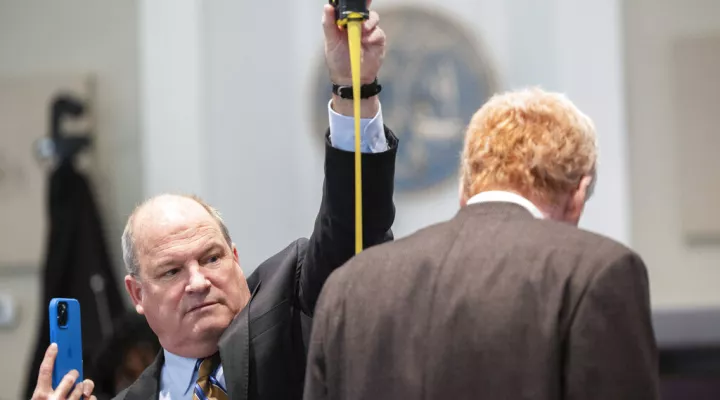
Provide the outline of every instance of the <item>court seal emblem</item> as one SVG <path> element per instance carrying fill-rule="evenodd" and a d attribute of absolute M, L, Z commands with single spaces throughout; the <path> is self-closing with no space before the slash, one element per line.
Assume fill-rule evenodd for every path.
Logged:
<path fill-rule="evenodd" d="M 380 23 L 388 37 L 386 56 L 378 78 L 383 87 L 380 97 L 383 108 L 384 123 L 391 128 L 400 140 L 396 165 L 396 192 L 412 192 L 432 188 L 457 175 L 465 129 L 471 117 L 497 89 L 498 84 L 487 53 L 479 44 L 477 37 L 462 27 L 460 22 L 438 11 L 411 6 L 377 9 L 381 16 Z M 327 103 L 331 90 L 322 53 L 316 74 L 312 102 L 317 110 L 313 118 L 316 132 L 324 132 L 327 126 Z"/>

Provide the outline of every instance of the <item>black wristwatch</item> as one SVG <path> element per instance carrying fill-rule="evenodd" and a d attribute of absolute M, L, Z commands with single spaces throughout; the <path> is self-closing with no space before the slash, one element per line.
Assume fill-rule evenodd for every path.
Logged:
<path fill-rule="evenodd" d="M 378 82 L 377 77 L 372 83 L 366 84 L 361 86 L 361 99 L 366 99 L 375 96 L 381 92 L 382 86 Z M 351 85 L 344 86 L 342 85 L 332 84 L 332 92 L 337 95 L 344 99 L 353 99 L 353 89 Z"/>

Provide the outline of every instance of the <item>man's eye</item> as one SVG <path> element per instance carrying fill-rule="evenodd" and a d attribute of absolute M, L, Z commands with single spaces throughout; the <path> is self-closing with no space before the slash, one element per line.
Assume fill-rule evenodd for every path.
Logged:
<path fill-rule="evenodd" d="M 217 256 L 210 256 L 208 259 L 208 263 L 215 263 L 219 261 L 221 259 Z"/>
<path fill-rule="evenodd" d="M 175 268 L 167 271 L 162 275 L 167 276 L 173 276 L 175 275 L 180 271 L 176 268 Z"/>

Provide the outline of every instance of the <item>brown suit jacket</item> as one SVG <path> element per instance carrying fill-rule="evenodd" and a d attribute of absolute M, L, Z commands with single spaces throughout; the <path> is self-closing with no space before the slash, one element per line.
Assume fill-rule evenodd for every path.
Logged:
<path fill-rule="evenodd" d="M 513 203 L 479 203 L 462 208 L 452 220 L 429 227 L 405 238 L 364 251 L 332 274 L 321 294 L 314 321 L 306 379 L 305 400 L 393 399 L 626 400 L 658 399 L 659 376 L 656 344 L 651 321 L 647 271 L 639 256 L 619 243 L 562 223 L 535 219 L 527 210 Z"/>

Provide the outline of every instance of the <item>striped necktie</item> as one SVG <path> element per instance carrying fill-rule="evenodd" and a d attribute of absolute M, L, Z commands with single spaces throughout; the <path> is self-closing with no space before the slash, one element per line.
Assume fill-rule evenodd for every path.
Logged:
<path fill-rule="evenodd" d="M 195 385 L 193 396 L 193 400 L 229 400 L 229 396 L 212 374 L 216 370 L 220 363 L 219 353 L 215 353 L 214 355 L 203 360 L 197 360 L 200 364 L 198 370 L 198 378 Z"/>

